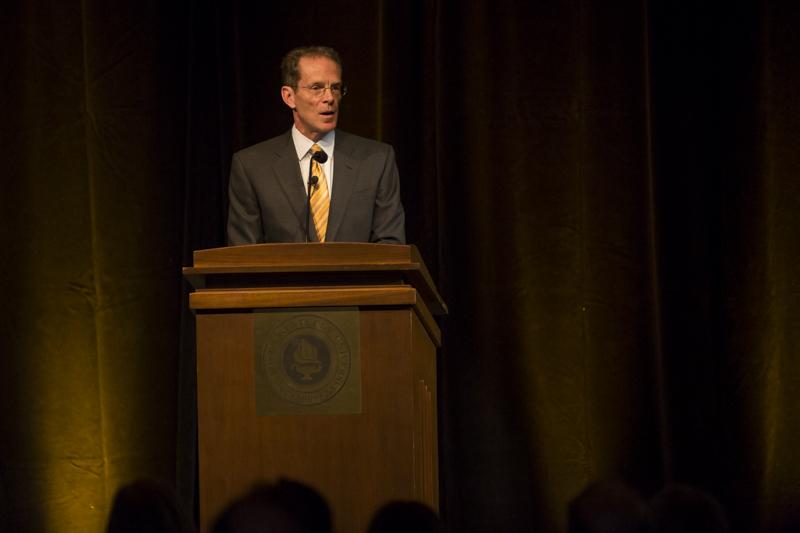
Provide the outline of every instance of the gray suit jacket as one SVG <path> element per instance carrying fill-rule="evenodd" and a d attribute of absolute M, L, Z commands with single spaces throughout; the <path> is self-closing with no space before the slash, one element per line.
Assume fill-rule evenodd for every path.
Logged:
<path fill-rule="evenodd" d="M 228 243 L 232 245 L 272 242 L 306 242 L 307 197 L 290 131 L 282 135 L 239 151 L 233 155 L 229 187 L 229 208 L 227 225 Z M 404 211 L 400 200 L 399 177 L 392 146 L 337 130 L 335 139 L 333 184 L 326 241 L 405 243 Z M 312 240 L 316 240 L 312 220 L 310 233 Z"/>

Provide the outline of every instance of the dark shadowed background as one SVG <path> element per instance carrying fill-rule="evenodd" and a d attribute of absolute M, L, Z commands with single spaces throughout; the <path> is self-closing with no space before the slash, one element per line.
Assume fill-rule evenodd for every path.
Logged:
<path fill-rule="evenodd" d="M 134 478 L 153 475 L 175 482 L 187 504 L 194 501 L 193 330 L 180 271 L 193 249 L 223 246 L 228 166 L 233 151 L 288 130 L 291 117 L 279 97 L 281 55 L 298 44 L 328 44 L 341 52 L 349 92 L 344 101 L 340 128 L 391 143 L 396 147 L 410 242 L 418 245 L 451 309 L 439 366 L 442 511 L 451 532 L 564 531 L 566 502 L 595 478 L 622 476 L 648 495 L 668 480 L 690 483 L 715 493 L 727 508 L 737 532 L 749 533 L 800 505 L 800 67 L 800 2 L 782 1 L 566 0 L 562 1 L 340 0 L 300 3 L 120 0 L 19 0 L 3 7 L 0 37 L 0 175 L 2 312 L 0 322 L 0 531 L 102 531 L 114 490 Z"/>

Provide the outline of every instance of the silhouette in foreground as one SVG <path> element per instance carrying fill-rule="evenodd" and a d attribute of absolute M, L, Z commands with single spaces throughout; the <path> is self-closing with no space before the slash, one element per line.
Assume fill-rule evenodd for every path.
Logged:
<path fill-rule="evenodd" d="M 617 481 L 600 481 L 590 485 L 574 499 L 570 502 L 568 510 L 568 527 L 569 533 L 646 533 L 650 530 L 645 502 L 637 492 L 624 483 Z"/>
<path fill-rule="evenodd" d="M 191 519 L 180 503 L 174 490 L 170 485 L 160 481 L 148 479 L 143 479 L 121 487 L 117 492 L 114 499 L 107 526 L 107 533 L 194 533 L 195 529 Z"/>
<path fill-rule="evenodd" d="M 229 505 L 216 520 L 213 533 L 331 533 L 332 529 L 331 511 L 325 499 L 313 488 L 297 482 L 281 479 L 277 484 L 264 484 L 256 486 L 249 492 Z"/>
<path fill-rule="evenodd" d="M 683 485 L 674 484 L 667 486 L 654 496 L 649 504 L 654 533 L 727 533 L 729 529 L 728 522 L 722 506 L 713 496 L 699 489 Z"/>
<path fill-rule="evenodd" d="M 414 501 L 394 501 L 386 504 L 379 509 L 373 517 L 367 533 L 444 533 L 444 527 L 438 515 L 429 507 L 422 503 Z"/>

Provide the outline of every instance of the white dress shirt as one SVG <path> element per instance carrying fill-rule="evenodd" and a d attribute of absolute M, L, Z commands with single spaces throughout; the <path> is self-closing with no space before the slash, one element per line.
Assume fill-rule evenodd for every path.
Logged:
<path fill-rule="evenodd" d="M 304 190 L 308 191 L 309 165 L 311 156 L 310 151 L 313 144 L 318 144 L 328 156 L 327 161 L 322 165 L 327 181 L 329 191 L 332 195 L 333 169 L 333 160 L 335 137 L 335 129 L 328 133 L 315 143 L 306 137 L 294 126 L 292 128 L 292 136 L 297 155 L 304 186 Z"/>

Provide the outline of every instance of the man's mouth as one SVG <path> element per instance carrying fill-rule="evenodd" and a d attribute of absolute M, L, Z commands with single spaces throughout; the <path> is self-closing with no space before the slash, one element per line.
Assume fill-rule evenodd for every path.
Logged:
<path fill-rule="evenodd" d="M 333 110 L 329 110 L 325 111 L 322 111 L 320 114 L 324 116 L 331 116 L 335 114 L 335 111 Z"/>

